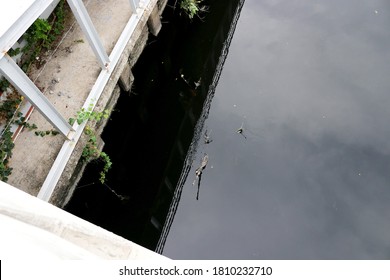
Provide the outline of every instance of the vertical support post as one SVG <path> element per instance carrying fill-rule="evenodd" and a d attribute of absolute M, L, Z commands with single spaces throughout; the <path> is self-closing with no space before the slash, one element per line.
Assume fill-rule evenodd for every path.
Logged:
<path fill-rule="evenodd" d="M 98 59 L 99 63 L 103 69 L 108 68 L 110 60 L 106 52 L 95 28 L 84 5 L 81 0 L 67 0 L 68 3 L 75 17 L 84 33 L 87 37 L 87 39 L 95 54 Z"/>
<path fill-rule="evenodd" d="M 152 11 L 149 17 L 147 22 L 149 29 L 150 32 L 155 36 L 157 36 L 162 26 L 159 12 L 157 4 Z"/>
<path fill-rule="evenodd" d="M 119 78 L 119 82 L 118 80 L 119 85 L 123 91 L 128 92 L 130 91 L 134 80 L 134 77 L 131 70 L 129 62 L 126 62 L 126 64 Z"/>
<path fill-rule="evenodd" d="M 5 56 L 0 59 L 0 72 L 3 76 L 7 78 L 10 83 L 24 96 L 28 99 L 31 104 L 33 104 L 38 111 L 61 133 L 67 138 L 70 139 L 71 137 L 71 132 L 74 131 L 70 125 L 62 116 L 50 102 L 35 85 L 29 78 L 19 67 L 11 57 L 6 53 Z"/>

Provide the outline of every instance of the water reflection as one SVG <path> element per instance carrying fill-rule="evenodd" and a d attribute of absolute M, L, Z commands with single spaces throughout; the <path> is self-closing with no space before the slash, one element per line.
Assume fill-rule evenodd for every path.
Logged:
<path fill-rule="evenodd" d="M 153 250 L 162 251 L 179 203 L 181 192 L 195 158 L 198 144 L 204 140 L 211 144 L 210 135 L 201 131 L 208 116 L 211 102 L 228 50 L 243 2 L 243 0 L 222 1 L 214 1 L 203 21 L 190 21 L 181 19 L 168 8 L 168 12 L 163 15 L 171 24 L 165 25 L 158 39 L 150 38 L 148 45 L 134 69 L 135 83 L 131 94 L 123 93 L 119 100 L 111 119 L 102 136 L 106 144 L 104 150 L 112 157 L 113 167 L 107 175 L 108 182 L 102 186 L 97 181 L 94 163 L 89 165 L 67 209 L 77 215 Z M 203 170 L 208 164 L 204 157 L 197 173 L 192 173 L 191 180 L 197 176 L 199 192 Z"/>
<path fill-rule="evenodd" d="M 182 164 L 182 170 L 174 191 L 165 220 L 155 251 L 159 253 L 163 252 L 166 240 L 168 236 L 177 211 L 184 185 L 187 181 L 192 180 L 188 176 L 194 162 L 199 145 L 202 141 L 202 134 L 204 141 L 204 146 L 213 142 L 210 136 L 211 131 L 204 130 L 204 124 L 208 117 L 211 104 L 228 52 L 230 44 L 245 0 L 238 1 L 214 1 L 212 11 L 219 11 L 219 16 L 215 24 L 212 20 L 216 20 L 215 15 L 208 15 L 209 23 L 216 27 L 215 34 L 211 33 L 214 38 L 211 41 L 213 46 L 209 50 L 206 62 L 203 69 L 205 76 L 201 78 L 206 83 L 202 83 L 202 91 L 205 98 L 200 115 L 193 130 L 193 137 L 188 149 L 185 160 Z M 200 190 L 203 171 L 206 167 L 208 162 L 208 155 L 204 154 L 200 162 L 200 166 L 194 171 L 195 177 L 192 186 L 197 180 L 197 187 L 196 200 L 199 199 Z M 174 166 L 167 166 L 168 170 L 174 168 Z"/>
<path fill-rule="evenodd" d="M 370 259 L 388 259 L 390 255 L 390 187 L 390 141 L 389 110 L 390 106 L 388 74 L 390 70 L 390 41 L 389 19 L 390 7 L 386 1 L 264 1 L 246 0 L 205 126 L 213 131 L 213 143 L 199 147 L 198 157 L 206 152 L 210 158 L 206 176 L 202 177 L 202 195 L 198 202 L 194 198 L 195 191 L 189 180 L 185 183 L 179 207 L 165 246 L 164 255 L 180 259 Z M 243 122 L 247 139 L 235 133 Z"/>

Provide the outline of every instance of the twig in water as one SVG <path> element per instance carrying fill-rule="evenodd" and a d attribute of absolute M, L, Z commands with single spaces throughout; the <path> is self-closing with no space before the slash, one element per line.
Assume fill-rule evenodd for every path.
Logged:
<path fill-rule="evenodd" d="M 110 187 L 105 183 L 104 184 L 116 197 L 122 201 L 127 201 L 131 198 L 128 196 L 126 196 L 118 194 Z"/>
<path fill-rule="evenodd" d="M 87 187 L 93 185 L 95 185 L 95 182 L 94 182 L 80 186 L 76 187 L 76 189 L 81 189 L 79 188 Z"/>
<path fill-rule="evenodd" d="M 196 178 L 193 183 L 194 186 L 196 181 L 198 178 L 198 186 L 197 195 L 196 199 L 198 200 L 199 196 L 199 194 L 201 178 L 203 171 L 205 168 L 208 162 L 208 156 L 209 155 L 205 154 L 202 160 L 201 165 L 197 168 L 195 172 Z"/>
<path fill-rule="evenodd" d="M 208 156 L 206 153 L 203 158 L 200 166 L 196 169 L 195 173 L 198 178 L 202 173 L 206 166 L 208 162 Z"/>
<path fill-rule="evenodd" d="M 203 176 L 200 175 L 198 179 L 198 184 L 197 193 L 196 200 L 200 199 L 199 198 L 200 187 L 201 177 Z"/>

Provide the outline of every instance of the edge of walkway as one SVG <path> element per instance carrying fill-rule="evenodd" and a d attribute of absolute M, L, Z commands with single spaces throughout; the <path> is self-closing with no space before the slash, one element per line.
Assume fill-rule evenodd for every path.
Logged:
<path fill-rule="evenodd" d="M 0 181 L 0 217 L 3 227 L 0 232 L 1 258 L 10 259 L 14 258 L 25 259 L 32 257 L 42 259 L 92 259 L 115 260 L 154 260 L 165 261 L 169 259 L 93 224 L 75 216 L 51 204 L 39 199 Z"/>

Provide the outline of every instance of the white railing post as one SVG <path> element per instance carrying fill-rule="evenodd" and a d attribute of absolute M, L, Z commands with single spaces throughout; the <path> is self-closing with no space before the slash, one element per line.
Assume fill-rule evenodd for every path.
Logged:
<path fill-rule="evenodd" d="M 67 138 L 71 140 L 71 132 L 74 131 L 70 125 L 62 116 L 57 110 L 28 77 L 8 54 L 5 54 L 0 60 L 0 73 L 26 98 L 27 98 L 30 103 L 33 104 L 38 111 L 61 133 Z"/>
<path fill-rule="evenodd" d="M 108 68 L 110 60 L 105 50 L 96 30 L 82 1 L 80 0 L 67 0 L 68 3 L 71 9 L 86 37 L 95 54 L 98 59 L 99 63 L 103 69 Z"/>

